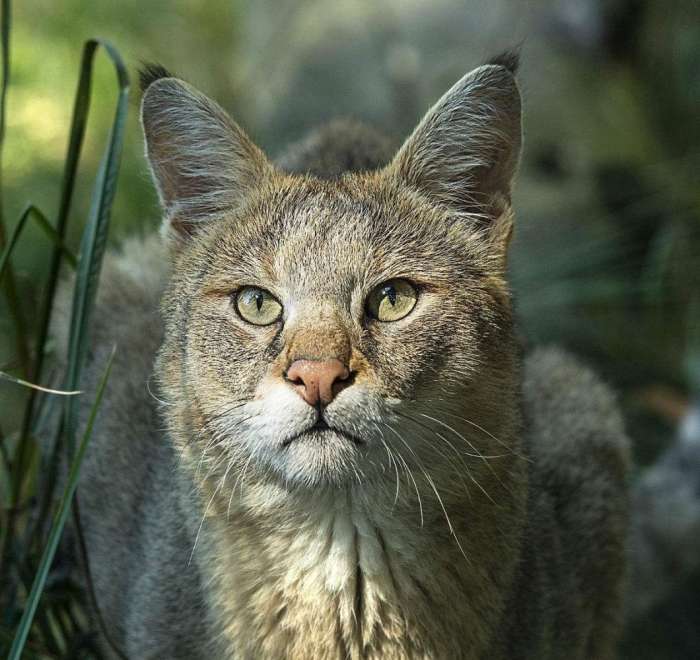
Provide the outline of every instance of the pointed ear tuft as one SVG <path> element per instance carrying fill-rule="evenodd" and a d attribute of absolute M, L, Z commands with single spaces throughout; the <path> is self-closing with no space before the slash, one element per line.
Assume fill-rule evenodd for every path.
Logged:
<path fill-rule="evenodd" d="M 248 195 L 272 172 L 272 166 L 264 155 L 220 106 L 186 83 L 176 78 L 157 78 L 148 86 L 142 100 L 141 117 L 145 138 L 147 155 L 168 225 L 184 236 L 194 233 L 198 224 L 215 219 L 224 213 L 240 206 Z"/>
<path fill-rule="evenodd" d="M 510 69 L 500 63 L 482 66 L 463 77 L 433 106 L 396 155 L 388 171 L 432 200 L 449 208 L 458 214 L 469 215 L 487 222 L 495 219 L 509 205 L 512 181 L 518 163 L 521 143 L 521 107 L 519 90 Z"/>
<path fill-rule="evenodd" d="M 511 74 L 515 75 L 519 69 L 520 59 L 520 52 L 518 48 L 514 48 L 505 51 L 493 57 L 485 63 L 487 64 L 501 66 L 507 69 Z"/>
<path fill-rule="evenodd" d="M 139 71 L 139 80 L 141 92 L 144 93 L 152 83 L 160 79 L 174 77 L 167 69 L 161 65 L 156 63 L 143 63 Z"/>

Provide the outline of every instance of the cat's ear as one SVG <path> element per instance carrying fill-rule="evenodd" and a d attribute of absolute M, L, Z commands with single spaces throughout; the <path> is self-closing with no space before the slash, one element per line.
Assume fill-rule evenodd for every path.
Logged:
<path fill-rule="evenodd" d="M 521 108 L 520 95 L 514 76 L 517 60 L 512 56 L 508 59 L 501 57 L 466 74 L 432 107 L 398 152 L 388 169 L 389 173 L 436 202 L 485 223 L 496 222 L 509 208 L 512 182 L 519 159 L 521 143 Z"/>
<path fill-rule="evenodd" d="M 141 106 L 141 118 L 146 144 L 146 153 L 164 212 L 166 227 L 173 230 L 178 237 L 183 238 L 195 233 L 198 226 L 240 206 L 253 189 L 265 181 L 274 169 L 266 157 L 219 105 L 183 81 L 169 76 L 165 70 L 152 68 L 142 72 L 142 84 L 145 88 Z"/>

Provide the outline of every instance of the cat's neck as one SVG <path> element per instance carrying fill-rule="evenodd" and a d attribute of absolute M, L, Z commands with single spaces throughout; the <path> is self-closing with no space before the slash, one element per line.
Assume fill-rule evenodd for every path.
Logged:
<path fill-rule="evenodd" d="M 474 494 L 471 504 L 445 494 L 440 500 L 424 491 L 420 504 L 409 496 L 396 498 L 393 489 L 349 489 L 290 495 L 282 489 L 256 492 L 253 485 L 247 495 L 247 505 L 254 499 L 255 509 L 214 499 L 201 530 L 196 557 L 206 581 L 214 586 L 210 593 L 210 609 L 216 613 L 217 628 L 242 657 L 308 657 L 308 648 L 318 649 L 318 657 L 403 657 L 410 656 L 459 657 L 466 647 L 480 653 L 500 615 L 500 594 L 514 571 L 508 560 L 518 539 L 517 524 L 509 530 L 508 519 L 516 520 L 515 508 L 505 501 L 498 505 Z M 505 542 L 510 551 L 502 557 L 497 548 Z M 497 529 L 488 521 L 500 521 Z"/>

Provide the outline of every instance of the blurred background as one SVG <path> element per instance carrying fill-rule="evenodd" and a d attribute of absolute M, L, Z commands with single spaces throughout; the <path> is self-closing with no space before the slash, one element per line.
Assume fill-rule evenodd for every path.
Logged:
<path fill-rule="evenodd" d="M 3 175 L 5 217 L 9 228 L 29 200 L 54 217 L 83 40 L 97 35 L 113 41 L 134 74 L 141 62 L 158 62 L 218 100 L 270 155 L 321 122 L 339 116 L 357 117 L 382 128 L 399 143 L 429 106 L 462 74 L 505 48 L 522 48 L 521 82 L 525 112 L 525 150 L 515 196 L 517 223 L 511 270 L 522 335 L 528 343 L 556 342 L 569 348 L 598 369 L 619 392 L 640 471 L 659 457 L 676 437 L 700 398 L 700 3 L 696 0 L 544 0 L 516 1 L 314 0 L 227 0 L 77 1 L 25 0 L 13 7 L 12 82 L 8 97 Z M 700 569 L 668 588 L 669 595 L 629 632 L 622 651 L 629 658 L 700 658 Z M 143 158 L 135 89 L 111 229 L 114 244 L 128 235 L 155 231 L 159 223 L 157 203 Z M 114 73 L 103 57 L 98 66 L 71 241 L 76 246 L 93 176 L 114 108 Z M 24 236 L 14 259 L 24 318 L 30 330 L 46 266 L 46 240 L 34 229 Z M 0 370 L 11 370 L 17 362 L 15 326 L 0 302 Z M 4 429 L 15 428 L 23 391 L 0 383 L 0 418 Z"/>

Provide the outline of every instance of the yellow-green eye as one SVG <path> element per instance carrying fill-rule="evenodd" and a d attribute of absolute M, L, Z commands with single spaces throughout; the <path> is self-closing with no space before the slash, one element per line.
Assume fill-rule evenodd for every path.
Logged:
<path fill-rule="evenodd" d="M 240 315 L 244 320 L 256 325 L 268 325 L 274 323 L 280 318 L 282 311 L 282 305 L 267 291 L 263 289 L 251 286 L 245 286 L 237 293 L 235 301 L 236 307 Z"/>
<path fill-rule="evenodd" d="M 408 281 L 401 279 L 392 279 L 377 286 L 370 294 L 367 300 L 367 311 L 369 315 L 381 321 L 387 322 L 402 319 L 412 311 L 417 301 L 417 291 Z"/>

